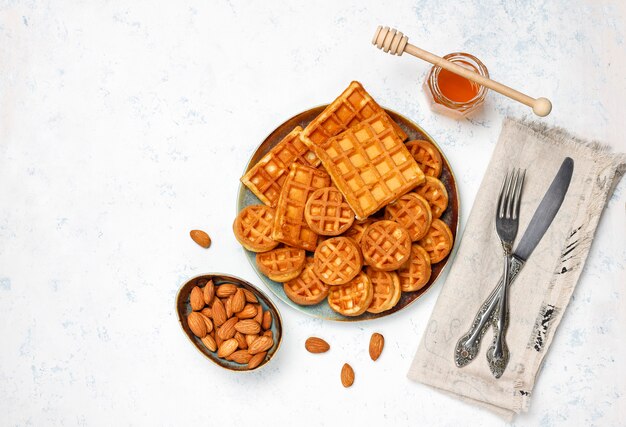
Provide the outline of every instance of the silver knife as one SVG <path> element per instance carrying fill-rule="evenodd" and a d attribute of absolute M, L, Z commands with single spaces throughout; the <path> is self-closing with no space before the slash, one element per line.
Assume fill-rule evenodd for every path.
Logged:
<path fill-rule="evenodd" d="M 566 157 L 562 163 L 560 168 L 534 214 L 511 259 L 509 276 L 511 285 L 547 230 L 557 213 L 565 197 L 572 177 L 574 164 L 573 159 Z M 502 276 L 497 286 L 481 306 L 468 332 L 461 337 L 457 343 L 455 350 L 454 357 L 457 367 L 463 367 L 472 361 L 478 352 L 481 340 L 494 317 L 503 281 Z"/>

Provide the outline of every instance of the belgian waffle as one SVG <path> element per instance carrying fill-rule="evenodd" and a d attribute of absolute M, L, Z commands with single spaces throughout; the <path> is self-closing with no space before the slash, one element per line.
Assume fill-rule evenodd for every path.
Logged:
<path fill-rule="evenodd" d="M 367 310 L 369 313 L 380 313 L 388 310 L 394 307 L 398 302 L 401 296 L 401 290 L 399 278 L 396 272 L 389 272 L 379 271 L 367 266 L 365 271 L 372 282 L 373 288 L 373 298 L 371 303 Z"/>
<path fill-rule="evenodd" d="M 316 249 L 318 236 L 307 224 L 304 215 L 305 205 L 311 193 L 317 189 L 330 186 L 330 178 L 324 171 L 305 166 L 294 162 L 290 168 L 290 173 L 283 186 L 276 210 L 276 215 L 271 238 L 289 245 L 311 251 Z"/>
<path fill-rule="evenodd" d="M 311 122 L 304 130 L 301 135 L 301 139 L 311 148 L 324 143 L 330 138 L 361 122 L 365 121 L 376 115 L 381 114 L 389 117 L 387 114 L 365 90 L 359 82 L 353 81 L 344 92 L 329 105 L 325 109 L 322 113 Z M 394 122 L 389 118 L 393 125 L 395 132 L 403 142 L 407 137 L 406 133 Z"/>
<path fill-rule="evenodd" d="M 408 231 L 397 223 L 393 221 L 385 220 L 374 222 L 374 223 L 368 227 L 362 240 L 361 245 L 364 258 L 368 265 L 373 267 L 378 270 L 387 271 L 391 271 L 398 268 L 408 260 L 410 254 L 411 244 L 411 240 Z"/>
<path fill-rule="evenodd" d="M 361 270 L 363 263 L 360 249 L 354 241 L 346 237 L 335 237 L 324 241 L 316 248 L 314 256 L 314 262 L 316 275 L 325 283 L 331 285 L 339 285 L 347 283 L 357 275 Z"/>
<path fill-rule="evenodd" d="M 444 222 L 439 219 L 434 219 L 428 232 L 425 237 L 418 242 L 428 253 L 430 257 L 431 263 L 436 263 L 444 259 L 451 251 L 453 244 L 453 236 L 450 229 Z"/>
<path fill-rule="evenodd" d="M 430 226 L 432 219 L 431 210 L 428 201 L 419 195 L 414 193 L 407 193 L 394 202 L 388 205 L 385 209 L 385 219 L 391 220 L 395 221 L 406 228 L 410 236 L 412 241 L 416 241 L 422 238 L 427 232 Z"/>
<path fill-rule="evenodd" d="M 345 201 L 341 193 L 334 187 L 327 187 L 316 190 L 312 193 L 307 202 L 305 208 L 305 218 L 310 228 L 320 235 L 335 236 L 345 232 L 352 224 L 354 220 L 354 213 L 350 207 Z"/>
<path fill-rule="evenodd" d="M 292 301 L 300 305 L 314 305 L 320 303 L 328 296 L 329 286 L 323 283 L 317 276 L 314 271 L 314 263 L 312 258 L 307 258 L 305 265 L 299 276 L 283 284 L 285 293 Z"/>
<path fill-rule="evenodd" d="M 284 282 L 292 279 L 298 276 L 302 270 L 304 266 L 306 254 L 304 250 L 290 247 L 282 247 L 266 252 L 256 254 L 256 262 L 260 271 L 272 280 L 279 282 Z"/>
<path fill-rule="evenodd" d="M 233 231 L 236 238 L 242 246 L 251 251 L 256 252 L 263 252 L 268 251 L 276 247 L 280 243 L 272 239 L 271 235 L 275 217 L 275 210 L 265 205 L 250 205 L 242 210 L 237 216 L 233 224 Z"/>
<path fill-rule="evenodd" d="M 317 157 L 300 139 L 302 128 L 297 126 L 264 156 L 241 178 L 241 182 L 245 185 L 264 203 L 274 208 L 278 201 L 281 189 L 289 173 L 289 168 L 292 163 L 296 162 L 307 166 L 316 167 L 321 163 Z"/>
<path fill-rule="evenodd" d="M 359 124 L 320 144 L 315 150 L 323 165 L 332 178 L 333 182 L 342 193 L 358 219 L 364 219 L 398 197 L 404 194 L 424 181 L 424 175 L 417 164 L 395 132 L 391 121 L 383 116 L 378 116 L 375 120 Z"/>
<path fill-rule="evenodd" d="M 430 176 L 438 178 L 441 174 L 442 170 L 442 158 L 438 148 L 428 141 L 424 140 L 414 140 L 406 143 L 406 146 L 426 176 Z"/>
<path fill-rule="evenodd" d="M 424 248 L 417 244 L 413 244 L 411 250 L 411 255 L 408 262 L 406 263 L 397 271 L 401 288 L 405 292 L 417 291 L 426 285 L 431 275 L 431 264 L 429 255 Z"/>
<path fill-rule="evenodd" d="M 327 300 L 330 307 L 337 312 L 345 316 L 357 316 L 365 312 L 370 305 L 373 298 L 373 287 L 370 278 L 363 272 L 359 272 L 356 277 L 346 284 L 337 286 L 331 286 L 329 292 Z"/>
<path fill-rule="evenodd" d="M 433 177 L 427 176 L 425 182 L 416 188 L 415 192 L 427 200 L 431 208 L 433 218 L 440 218 L 448 206 L 448 200 L 449 200 L 447 191 L 443 183 L 438 179 Z"/>

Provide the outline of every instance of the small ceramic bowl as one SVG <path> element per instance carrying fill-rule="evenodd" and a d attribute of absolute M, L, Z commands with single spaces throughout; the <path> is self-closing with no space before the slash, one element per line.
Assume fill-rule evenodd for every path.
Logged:
<path fill-rule="evenodd" d="M 194 277 L 183 284 L 178 293 L 176 301 L 176 306 L 179 322 L 182 329 L 191 342 L 205 357 L 221 367 L 232 371 L 247 372 L 256 370 L 267 364 L 273 357 L 278 350 L 282 339 L 282 320 L 279 311 L 266 294 L 253 285 L 246 281 L 237 277 L 219 273 L 210 273 Z M 218 357 L 216 352 L 212 352 L 204 346 L 201 340 L 192 333 L 187 323 L 187 316 L 192 310 L 189 301 L 191 291 L 196 284 L 212 280 L 215 286 L 226 283 L 232 283 L 250 291 L 256 296 L 264 311 L 267 310 L 272 314 L 273 319 L 271 329 L 274 340 L 274 346 L 268 350 L 266 358 L 260 365 L 253 369 L 247 369 L 247 365 L 241 364 Z"/>

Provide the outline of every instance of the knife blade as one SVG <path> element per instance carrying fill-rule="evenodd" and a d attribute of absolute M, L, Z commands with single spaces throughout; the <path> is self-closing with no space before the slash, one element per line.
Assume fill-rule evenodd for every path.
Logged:
<path fill-rule="evenodd" d="M 512 256 L 509 277 L 509 282 L 511 286 L 519 272 L 523 267 L 549 227 L 561 206 L 570 184 L 573 173 L 574 162 L 570 157 L 566 157 L 562 163 L 556 175 L 536 210 L 524 234 Z M 455 348 L 455 364 L 459 367 L 463 367 L 472 361 L 478 352 L 481 340 L 494 317 L 494 311 L 498 304 L 500 292 L 503 282 L 502 276 L 497 286 L 481 306 L 473 321 L 469 331 L 460 338 Z"/>

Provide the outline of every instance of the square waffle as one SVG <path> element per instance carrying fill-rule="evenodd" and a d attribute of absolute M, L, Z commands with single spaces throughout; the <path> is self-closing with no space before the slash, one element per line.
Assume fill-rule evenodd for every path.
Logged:
<path fill-rule="evenodd" d="M 241 182 L 245 185 L 266 205 L 273 207 L 277 204 L 281 189 L 288 174 L 290 165 L 294 162 L 313 167 L 317 167 L 320 162 L 316 155 L 301 141 L 299 137 L 302 131 L 301 127 L 297 126 L 262 158 L 241 178 Z"/>
<path fill-rule="evenodd" d="M 301 135 L 301 139 L 312 149 L 317 145 L 323 144 L 330 138 L 363 121 L 365 121 L 373 116 L 380 114 L 387 116 L 393 125 L 395 132 L 403 142 L 407 137 L 406 133 L 397 125 L 366 91 L 359 82 L 353 81 L 343 93 L 336 99 L 317 117 L 305 128 Z"/>
<path fill-rule="evenodd" d="M 318 235 L 310 229 L 305 219 L 304 211 L 306 203 L 311 193 L 320 188 L 330 186 L 330 178 L 326 172 L 296 163 L 293 163 L 290 168 L 290 172 L 282 188 L 276 209 L 275 220 L 272 232 L 272 239 L 296 247 L 311 251 L 316 250 Z"/>
<path fill-rule="evenodd" d="M 425 180 L 424 174 L 395 131 L 392 121 L 382 114 L 374 118 L 357 125 L 336 136 L 329 139 L 318 146 L 316 152 L 337 187 L 342 193 L 358 219 L 364 219 L 400 196 L 406 193 Z"/>

